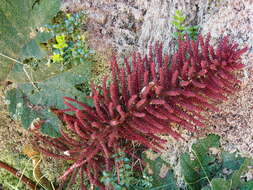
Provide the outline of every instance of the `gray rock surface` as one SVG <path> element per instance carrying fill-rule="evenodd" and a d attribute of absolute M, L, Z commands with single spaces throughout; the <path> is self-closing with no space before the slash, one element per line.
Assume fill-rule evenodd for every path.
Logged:
<path fill-rule="evenodd" d="M 201 0 L 132 0 L 78 0 L 64 0 L 63 9 L 72 11 L 85 10 L 88 14 L 90 19 L 89 20 L 88 28 L 94 36 L 93 35 L 89 36 L 101 46 L 99 47 L 104 47 L 105 43 L 116 51 L 117 51 L 118 55 L 127 55 L 136 50 L 140 51 L 142 53 L 146 53 L 150 43 L 154 43 L 156 41 L 162 41 L 167 50 L 169 46 L 173 51 L 174 43 L 171 35 L 175 30 L 171 24 L 172 17 L 177 9 L 182 11 L 187 17 L 185 25 L 194 25 L 201 24 L 208 13 L 215 11 L 215 1 Z M 209 7 L 214 7 L 213 9 Z"/>

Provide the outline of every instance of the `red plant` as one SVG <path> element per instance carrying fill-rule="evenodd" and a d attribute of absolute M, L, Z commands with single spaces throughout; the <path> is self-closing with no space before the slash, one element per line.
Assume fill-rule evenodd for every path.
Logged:
<path fill-rule="evenodd" d="M 79 172 L 83 178 L 84 172 L 88 176 L 90 183 L 98 186 L 102 189 L 106 188 L 98 181 L 102 170 L 111 170 L 114 163 L 113 154 L 123 151 L 133 156 L 132 152 L 133 148 L 130 142 L 134 141 L 143 146 L 158 152 L 164 142 L 158 135 L 164 134 L 170 135 L 177 139 L 182 138 L 180 134 L 173 129 L 173 126 L 178 125 L 192 132 L 196 132 L 196 126 L 200 127 L 204 127 L 202 121 L 206 119 L 199 113 L 208 109 L 218 111 L 214 105 L 215 101 L 223 100 L 227 99 L 226 95 L 236 91 L 235 84 L 240 83 L 232 72 L 241 69 L 244 65 L 240 63 L 240 57 L 248 48 L 238 49 L 238 44 L 232 44 L 228 42 L 228 37 L 222 38 L 216 51 L 209 43 L 210 35 L 204 40 L 200 35 L 196 42 L 187 38 L 178 40 L 178 50 L 173 56 L 163 55 L 163 51 L 162 44 L 156 43 L 154 50 L 150 47 L 149 56 L 142 57 L 139 53 L 133 53 L 131 64 L 125 59 L 124 67 L 120 67 L 115 58 L 111 61 L 112 79 L 110 85 L 107 87 L 107 78 L 104 79 L 103 86 L 95 88 L 92 84 L 92 96 L 94 103 L 94 108 L 71 98 L 65 97 L 64 102 L 69 108 L 65 110 L 53 110 L 72 132 L 76 134 L 77 138 L 72 138 L 61 129 L 62 138 L 56 139 L 48 139 L 44 137 L 38 136 L 39 138 L 65 153 L 65 155 L 58 155 L 42 148 L 39 149 L 47 155 L 68 160 L 73 160 L 74 164 L 62 175 L 61 179 L 65 179 L 69 174 Z M 81 183 L 82 189 L 86 188 Z M 74 115 L 69 114 L 68 112 L 74 113 Z"/>

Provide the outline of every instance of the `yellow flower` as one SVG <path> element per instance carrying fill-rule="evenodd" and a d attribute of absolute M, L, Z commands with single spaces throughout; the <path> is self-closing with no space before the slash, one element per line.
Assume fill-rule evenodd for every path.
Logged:
<path fill-rule="evenodd" d="M 55 54 L 52 56 L 51 57 L 54 63 L 55 62 L 59 62 L 63 61 L 63 59 L 60 54 Z"/>
<path fill-rule="evenodd" d="M 63 48 L 68 47 L 68 46 L 65 40 L 65 36 L 63 35 L 58 35 L 57 34 L 56 39 L 57 44 L 54 44 L 53 47 L 58 49 L 62 49 Z"/>
<path fill-rule="evenodd" d="M 66 17 L 69 19 L 71 16 L 72 15 L 68 13 L 67 15 L 66 13 Z"/>

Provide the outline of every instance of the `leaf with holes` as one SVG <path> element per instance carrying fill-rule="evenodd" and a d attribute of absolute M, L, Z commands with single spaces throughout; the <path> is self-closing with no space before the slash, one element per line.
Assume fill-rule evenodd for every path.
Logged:
<path fill-rule="evenodd" d="M 58 74 L 53 77 L 43 81 L 32 84 L 28 82 L 26 83 L 21 83 L 17 84 L 17 88 L 7 91 L 6 96 L 7 101 L 8 105 L 8 109 L 13 118 L 17 120 L 21 120 L 22 124 L 25 129 L 29 128 L 33 121 L 38 118 L 44 121 L 41 130 L 43 133 L 54 137 L 59 135 L 58 131 L 61 122 L 59 120 L 54 114 L 49 111 L 50 108 L 64 109 L 66 107 L 62 100 L 63 96 L 68 96 L 79 100 L 88 104 L 93 103 L 84 97 L 85 93 L 79 90 L 76 86 L 80 84 L 89 79 L 90 75 L 90 64 L 86 63 L 75 67 L 69 70 Z M 32 107 L 38 107 L 41 109 L 36 110 L 27 106 L 28 104 Z"/>
<path fill-rule="evenodd" d="M 206 180 L 213 177 L 220 166 L 219 165 L 216 161 L 216 157 L 212 155 L 208 155 L 209 149 L 209 148 L 214 147 L 219 147 L 219 136 L 215 135 L 209 135 L 207 138 L 199 140 L 197 143 L 192 146 L 192 152 L 194 156 L 194 160 L 191 159 L 189 154 L 188 153 L 184 153 L 181 157 L 180 161 L 182 172 L 182 173 L 189 188 L 194 190 L 201 189 L 201 187 L 207 185 L 208 181 Z"/>
<path fill-rule="evenodd" d="M 155 159 L 151 159 L 147 158 L 146 154 L 143 154 L 144 160 L 148 165 L 148 168 L 151 173 L 152 173 L 151 175 L 153 180 L 152 183 L 152 188 L 149 190 L 156 190 L 154 189 L 165 190 L 169 190 L 167 189 L 174 190 L 179 190 L 179 189 L 176 184 L 175 178 L 174 177 L 174 173 L 172 169 L 170 168 L 169 164 L 159 157 Z"/>
<path fill-rule="evenodd" d="M 207 138 L 199 140 L 197 143 L 193 144 L 192 148 L 193 160 L 190 156 L 188 152 L 182 155 L 180 160 L 182 172 L 183 175 L 188 188 L 192 190 L 212 190 L 229 189 L 233 190 L 238 189 L 246 189 L 252 185 L 251 181 L 243 182 L 241 178 L 248 170 L 253 164 L 252 159 L 238 156 L 234 153 L 234 154 L 226 152 L 221 152 L 220 156 L 213 154 L 211 150 L 218 150 L 220 153 L 219 146 L 219 136 L 215 135 L 209 135 Z"/>

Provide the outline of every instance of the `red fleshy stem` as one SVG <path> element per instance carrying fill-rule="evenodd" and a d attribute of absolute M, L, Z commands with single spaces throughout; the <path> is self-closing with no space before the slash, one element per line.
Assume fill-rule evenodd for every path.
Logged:
<path fill-rule="evenodd" d="M 29 186 L 30 189 L 34 190 L 38 190 L 39 188 L 34 181 L 33 181 L 29 178 L 22 174 L 17 170 L 6 163 L 1 161 L 0 162 L 0 168 L 2 168 L 6 170 L 11 173 L 11 174 L 17 178 L 19 178 L 25 185 Z"/>

